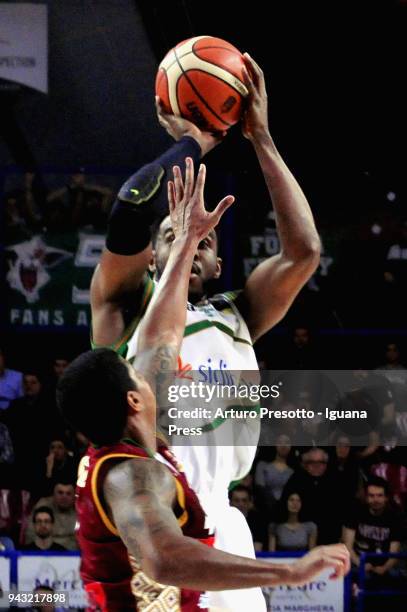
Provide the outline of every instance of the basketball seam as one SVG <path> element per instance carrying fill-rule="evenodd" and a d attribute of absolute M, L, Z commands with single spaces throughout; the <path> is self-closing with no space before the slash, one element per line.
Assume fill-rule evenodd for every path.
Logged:
<path fill-rule="evenodd" d="M 197 96 L 204 105 L 220 122 L 229 127 L 233 126 L 217 115 L 217 113 L 215 112 L 201 95 L 184 70 L 180 61 L 179 61 L 176 49 L 174 49 L 174 53 L 179 67 L 182 73 Z M 178 99 L 178 88 L 177 86 L 176 94 Z M 203 70 L 199 70 L 200 72 L 204 72 Z M 229 87 L 231 85 L 228 83 Z M 217 78 L 219 77 L 214 77 Z M 221 80 L 223 79 L 218 79 Z"/>
<path fill-rule="evenodd" d="M 187 56 L 188 54 L 192 53 L 197 56 L 201 60 L 212 64 L 221 68 L 225 69 L 224 67 L 210 60 L 206 59 L 200 58 L 197 52 L 196 52 L 192 46 L 192 49 L 187 51 L 182 55 L 178 56 L 180 60 Z M 216 47 L 209 46 L 198 49 L 198 51 L 209 49 L 221 49 L 229 51 L 236 54 L 241 55 L 239 51 L 233 51 L 225 47 L 218 46 Z M 159 67 L 166 72 L 177 62 L 177 58 L 166 68 Z"/>

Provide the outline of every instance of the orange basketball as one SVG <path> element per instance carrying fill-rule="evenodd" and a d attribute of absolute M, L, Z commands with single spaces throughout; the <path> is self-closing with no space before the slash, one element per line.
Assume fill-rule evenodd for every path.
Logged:
<path fill-rule="evenodd" d="M 159 66 L 156 78 L 156 93 L 162 101 L 166 111 L 190 120 L 204 131 L 224 131 L 240 120 L 243 100 L 249 93 L 244 83 L 242 69 L 244 62 L 242 55 L 233 45 L 219 38 L 208 36 L 198 36 L 182 42 L 168 52 Z"/>

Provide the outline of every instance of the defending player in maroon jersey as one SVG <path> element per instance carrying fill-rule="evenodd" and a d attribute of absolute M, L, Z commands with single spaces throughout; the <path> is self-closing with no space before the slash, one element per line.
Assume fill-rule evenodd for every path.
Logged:
<path fill-rule="evenodd" d="M 133 368 L 111 349 L 99 349 L 83 354 L 71 363 L 60 380 L 57 391 L 58 403 L 67 421 L 90 440 L 93 446 L 81 463 L 78 482 L 79 539 L 83 555 L 81 574 L 91 598 L 89 610 L 108 612 L 126 612 L 131 610 L 201 612 L 206 608 L 201 592 L 283 584 L 302 584 L 327 567 L 333 569 L 332 578 L 343 576 L 349 569 L 349 554 L 343 545 L 319 547 L 292 565 L 273 564 L 224 553 L 207 545 L 212 542 L 205 528 L 203 511 L 168 449 L 156 441 L 156 393 L 167 386 L 175 369 L 185 323 L 189 277 L 198 245 L 218 223 L 223 212 L 233 201 L 233 197 L 224 198 L 212 214 L 204 209 L 203 189 L 205 180 L 205 167 L 201 166 L 195 187 L 192 160 L 188 159 L 184 186 L 179 168 L 174 168 L 174 183 L 169 183 L 169 199 L 174 238 L 167 265 L 141 324 L 137 359 Z"/>
<path fill-rule="evenodd" d="M 117 605 L 120 610 L 128 609 L 135 610 L 135 602 L 160 602 L 163 610 L 171 608 L 178 601 L 182 609 L 186 611 L 204 610 L 204 596 L 199 592 L 159 584 L 150 579 L 142 570 L 139 564 L 128 552 L 116 528 L 111 521 L 104 507 L 103 494 L 104 477 L 111 467 L 124 459 L 135 458 L 144 459 L 149 458 L 149 453 L 131 439 L 123 439 L 116 445 L 97 448 L 91 447 L 81 461 L 78 480 L 76 509 L 79 523 L 78 539 L 83 559 L 81 569 L 82 578 L 91 601 L 103 609 L 112 610 L 112 605 Z M 214 538 L 205 527 L 205 515 L 194 492 L 190 489 L 184 475 L 168 447 L 161 441 L 157 439 L 157 451 L 154 458 L 168 468 L 175 480 L 177 496 L 173 510 L 178 523 L 184 535 L 195 538 L 208 545 L 213 545 Z"/>

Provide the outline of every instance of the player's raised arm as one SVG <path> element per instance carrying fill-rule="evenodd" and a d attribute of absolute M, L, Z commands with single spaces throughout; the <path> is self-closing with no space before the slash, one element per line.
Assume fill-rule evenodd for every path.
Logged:
<path fill-rule="evenodd" d="M 213 212 L 206 212 L 204 202 L 204 191 L 206 171 L 205 165 L 201 163 L 195 182 L 193 160 L 187 157 L 186 164 L 185 185 L 182 179 L 181 171 L 178 166 L 174 166 L 174 180 L 168 182 L 168 196 L 172 228 L 174 235 L 169 258 L 167 264 L 141 323 L 137 351 L 137 357 L 134 364 L 135 369 L 143 373 L 152 385 L 156 383 L 155 376 L 175 369 L 185 326 L 189 281 L 194 258 L 200 243 L 219 222 L 224 212 L 234 201 L 234 196 L 225 196 Z"/>
<path fill-rule="evenodd" d="M 184 169 L 185 157 L 191 157 L 196 163 L 222 139 L 222 135 L 215 135 L 203 132 L 190 122 L 180 117 L 164 114 L 158 98 L 156 102 L 159 123 L 177 142 L 153 162 L 144 166 L 128 179 L 119 192 L 108 222 L 106 246 L 92 279 L 91 288 L 92 327 L 93 342 L 97 345 L 110 345 L 120 339 L 125 327 L 122 311 L 131 296 L 132 305 L 136 307 L 135 302 L 141 301 L 143 279 L 152 256 L 150 225 L 167 213 L 168 207 L 166 184 L 167 180 L 172 177 L 172 167 L 177 164 Z"/>
<path fill-rule="evenodd" d="M 271 564 L 222 552 L 183 535 L 173 512 L 172 507 L 176 494 L 174 479 L 165 466 L 153 460 L 145 459 L 132 459 L 112 468 L 107 475 L 104 485 L 104 493 L 113 521 L 129 551 L 135 558 L 149 577 L 160 583 L 196 590 L 218 590 L 248 588 L 257 586 L 296 585 L 304 584 L 325 569 L 332 569 L 331 579 L 339 578 L 349 572 L 349 553 L 343 544 L 315 548 L 312 552 L 293 564 Z"/>
<path fill-rule="evenodd" d="M 249 104 L 243 119 L 243 133 L 252 143 L 258 158 L 272 201 L 281 248 L 279 253 L 258 265 L 248 278 L 242 298 L 242 308 L 254 341 L 270 329 L 284 316 L 298 293 L 318 266 L 320 253 L 320 242 L 311 210 L 305 196 L 298 183 L 279 154 L 270 134 L 268 124 L 267 95 L 263 73 L 258 65 L 245 53 L 246 68 L 245 73 L 245 83 L 249 91 Z"/>

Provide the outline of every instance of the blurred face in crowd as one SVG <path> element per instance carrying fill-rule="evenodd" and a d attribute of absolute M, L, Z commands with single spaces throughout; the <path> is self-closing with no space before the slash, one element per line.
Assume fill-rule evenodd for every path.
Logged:
<path fill-rule="evenodd" d="M 77 172 L 71 176 L 71 185 L 75 188 L 82 187 L 85 183 L 85 174 L 82 172 Z"/>
<path fill-rule="evenodd" d="M 308 345 L 309 341 L 309 331 L 305 328 L 297 328 L 294 332 L 294 341 L 295 345 L 299 348 L 303 348 Z"/>
<path fill-rule="evenodd" d="M 277 439 L 276 450 L 277 456 L 286 459 L 291 451 L 291 447 L 289 443 L 290 441 L 289 437 L 285 435 L 280 435 Z"/>
<path fill-rule="evenodd" d="M 26 396 L 33 397 L 39 394 L 41 390 L 42 385 L 37 376 L 33 374 L 25 374 L 23 379 L 24 391 Z"/>
<path fill-rule="evenodd" d="M 36 514 L 34 521 L 34 529 L 36 536 L 42 539 L 47 539 L 52 535 L 53 525 L 53 521 L 51 515 L 47 512 L 40 512 Z"/>
<path fill-rule="evenodd" d="M 50 453 L 53 453 L 54 455 L 55 460 L 59 461 L 63 461 L 65 458 L 67 454 L 67 450 L 65 445 L 63 441 L 61 440 L 53 440 L 50 445 Z"/>
<path fill-rule="evenodd" d="M 59 510 L 64 511 L 70 510 L 74 505 L 74 489 L 73 485 L 57 484 L 54 489 L 54 495 L 53 495 L 55 503 Z"/>
<path fill-rule="evenodd" d="M 300 497 L 298 494 L 294 493 L 288 497 L 287 502 L 287 506 L 288 512 L 294 514 L 298 514 L 300 511 L 302 506 L 302 502 Z"/>
<path fill-rule="evenodd" d="M 57 358 L 56 360 L 55 358 L 53 365 L 53 369 L 55 376 L 59 379 L 62 375 L 69 364 L 69 360 L 62 358 Z"/>
<path fill-rule="evenodd" d="M 249 495 L 246 491 L 234 490 L 231 496 L 230 505 L 237 508 L 242 512 L 246 518 L 251 508 L 251 500 Z"/>
<path fill-rule="evenodd" d="M 219 278 L 221 271 L 221 259 L 217 256 L 218 248 L 217 236 L 215 231 L 211 230 L 207 237 L 200 242 L 194 258 L 189 281 L 189 292 L 190 298 L 197 297 L 201 297 L 205 291 L 205 285 L 208 281 Z M 168 215 L 162 222 L 158 231 L 155 243 L 154 261 L 156 268 L 158 278 L 161 276 L 169 257 L 171 246 L 174 239 L 174 235 L 171 224 L 171 220 Z"/>
<path fill-rule="evenodd" d="M 373 514 L 379 514 L 383 512 L 387 504 L 388 498 L 383 487 L 371 485 L 369 485 L 367 489 L 366 497 L 366 501 L 370 511 Z"/>
<path fill-rule="evenodd" d="M 305 469 L 311 476 L 315 477 L 319 477 L 324 475 L 326 471 L 328 462 L 326 454 L 321 450 L 317 450 L 306 453 L 303 457 L 303 465 Z"/>
<path fill-rule="evenodd" d="M 387 363 L 392 364 L 398 363 L 400 357 L 400 353 L 396 344 L 392 343 L 391 343 L 387 345 L 387 346 L 385 355 Z"/>
<path fill-rule="evenodd" d="M 338 440 L 336 446 L 336 454 L 338 459 L 347 459 L 349 455 L 351 446 L 350 445 L 350 439 L 345 436 L 338 438 Z"/>

